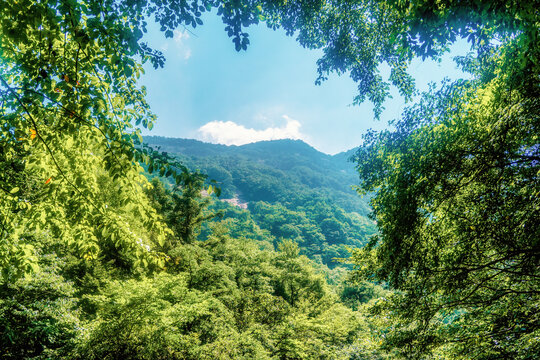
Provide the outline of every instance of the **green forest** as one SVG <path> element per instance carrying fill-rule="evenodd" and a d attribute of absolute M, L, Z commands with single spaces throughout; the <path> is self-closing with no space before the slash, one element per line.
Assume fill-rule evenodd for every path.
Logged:
<path fill-rule="evenodd" d="M 540 359 L 540 3 L 536 0 L 464 0 L 0 0 L 0 359 Z M 330 157 L 297 140 L 266 141 L 237 147 L 141 135 L 158 121 L 147 101 L 146 89 L 138 84 L 146 65 L 162 69 L 166 60 L 163 52 L 144 41 L 150 22 L 156 22 L 165 38 L 172 38 L 177 28 L 198 28 L 204 16 L 219 16 L 233 48 L 241 53 L 250 47 L 249 26 L 262 25 L 294 37 L 300 46 L 321 51 L 314 76 L 318 85 L 334 74 L 351 77 L 358 91 L 350 94 L 354 105 L 369 101 L 377 119 L 394 90 L 408 103 L 401 115 L 385 130 L 367 132 L 357 148 Z M 469 78 L 443 81 L 420 93 L 408 68 L 414 59 L 441 59 L 456 41 L 466 39 L 472 51 L 453 60 Z"/>
<path fill-rule="evenodd" d="M 284 239 L 292 240 L 298 244 L 302 254 L 331 267 L 340 263 L 334 259 L 349 258 L 351 247 L 361 248 L 376 231 L 375 223 L 368 218 L 369 208 L 367 198 L 358 196 L 352 188 L 358 177 L 353 163 L 348 160 L 355 151 L 349 151 L 332 156 L 321 153 L 300 140 L 280 140 L 260 142 L 234 147 L 204 143 L 196 140 L 155 137 L 145 137 L 145 141 L 154 148 L 166 152 L 193 171 L 197 171 L 206 175 L 205 189 L 215 183 L 220 192 L 219 201 L 208 201 L 208 208 L 219 220 L 228 221 L 228 228 L 233 236 L 270 241 L 276 250 L 279 242 Z M 208 227 L 212 222 L 203 225 L 199 236 L 202 241 L 208 236 Z M 161 178 L 165 184 L 172 185 L 170 179 Z M 243 203 L 245 208 L 238 207 Z"/>

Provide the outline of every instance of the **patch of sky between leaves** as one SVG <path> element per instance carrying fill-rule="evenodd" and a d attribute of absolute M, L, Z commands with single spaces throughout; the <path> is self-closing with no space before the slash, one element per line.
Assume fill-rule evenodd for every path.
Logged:
<path fill-rule="evenodd" d="M 373 119 L 372 103 L 366 102 L 358 106 L 351 106 L 356 87 L 346 73 L 340 76 L 333 74 L 321 86 L 315 86 L 316 60 L 323 52 L 304 49 L 281 31 L 273 32 L 263 24 L 246 29 L 252 40 L 246 52 L 235 53 L 233 44 L 224 31 L 224 26 L 215 14 L 207 14 L 204 19 L 204 25 L 193 30 L 178 28 L 171 39 L 166 39 L 153 24 L 149 26 L 149 45 L 163 51 L 168 60 L 164 69 L 155 70 L 146 65 L 147 73 L 140 83 L 148 86 L 148 100 L 158 119 L 153 132 L 142 129 L 144 134 L 188 138 L 229 145 L 239 145 L 257 141 L 287 138 L 303 140 L 327 154 L 344 151 L 361 144 L 361 135 L 371 128 L 381 130 L 388 127 L 389 121 L 398 117 L 407 105 L 395 88 L 391 87 L 391 98 L 386 101 L 384 111 L 379 122 Z M 427 90 L 429 82 L 439 83 L 445 78 L 455 79 L 470 77 L 457 68 L 453 57 L 467 54 L 471 46 L 464 40 L 459 40 L 439 61 L 414 59 L 408 69 L 415 80 L 418 93 Z M 388 66 L 380 65 L 381 76 L 387 79 L 390 72 Z"/>

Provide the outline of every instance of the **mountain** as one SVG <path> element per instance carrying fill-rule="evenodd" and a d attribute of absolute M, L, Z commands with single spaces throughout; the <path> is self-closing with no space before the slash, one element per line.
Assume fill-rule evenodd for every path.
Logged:
<path fill-rule="evenodd" d="M 148 136 L 143 139 L 150 145 L 170 154 L 174 154 L 193 170 L 198 169 L 219 183 L 222 191 L 222 198 L 238 198 L 244 202 L 263 201 L 285 204 L 289 208 L 291 204 L 303 201 L 314 196 L 324 197 L 337 204 L 347 211 L 365 215 L 370 211 L 365 199 L 361 198 L 352 188 L 359 180 L 353 164 L 347 160 L 354 154 L 353 150 L 333 155 L 324 154 L 302 141 L 289 139 L 265 141 L 238 146 L 230 146 L 206 143 L 196 140 Z"/>
<path fill-rule="evenodd" d="M 333 156 L 322 153 L 300 140 L 285 140 L 265 141 L 238 146 L 217 145 L 189 139 L 179 139 L 149 136 L 144 139 L 149 145 L 176 157 L 191 170 L 198 170 L 208 175 L 208 179 L 217 181 L 221 190 L 220 201 L 214 201 L 208 210 L 221 212 L 230 235 L 236 238 L 246 238 L 272 244 L 276 250 L 284 239 L 290 239 L 297 243 L 302 253 L 314 260 L 330 267 L 336 267 L 335 259 L 349 257 L 348 247 L 362 247 L 376 230 L 374 223 L 367 218 L 369 207 L 366 199 L 361 198 L 351 187 L 359 180 L 353 164 L 347 160 L 354 154 L 354 149 Z M 207 238 L 211 232 L 211 224 L 206 224 L 199 235 L 200 240 Z"/>

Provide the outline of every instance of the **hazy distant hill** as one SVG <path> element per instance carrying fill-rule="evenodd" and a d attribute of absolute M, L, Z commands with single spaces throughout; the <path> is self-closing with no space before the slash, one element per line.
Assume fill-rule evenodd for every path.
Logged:
<path fill-rule="evenodd" d="M 200 170 L 219 182 L 222 189 L 222 198 L 231 198 L 236 196 L 245 201 L 257 201 L 278 202 L 284 204 L 297 203 L 316 195 L 326 197 L 348 211 L 353 211 L 365 215 L 368 211 L 366 200 L 361 198 L 350 188 L 358 182 L 358 176 L 354 168 L 354 164 L 348 161 L 354 150 L 344 152 L 333 156 L 320 152 L 301 140 L 283 140 L 265 141 L 238 146 L 229 146 L 206 143 L 195 140 L 148 136 L 143 139 L 149 144 L 181 158 L 188 167 Z"/>

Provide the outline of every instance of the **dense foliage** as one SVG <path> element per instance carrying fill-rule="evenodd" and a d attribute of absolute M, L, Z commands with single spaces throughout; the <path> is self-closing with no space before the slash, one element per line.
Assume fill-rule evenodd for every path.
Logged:
<path fill-rule="evenodd" d="M 173 230 L 158 248 L 168 259 L 164 270 L 141 272 L 141 268 L 126 267 L 116 261 L 101 262 L 82 259 L 70 255 L 60 239 L 41 239 L 39 251 L 39 271 L 0 288 L 0 340 L 2 344 L 0 356 L 7 359 L 31 358 L 102 359 L 286 359 L 309 358 L 316 359 L 353 358 L 360 350 L 378 352 L 375 338 L 360 335 L 368 332 L 371 326 L 357 309 L 384 290 L 344 287 L 339 283 L 345 274 L 335 273 L 332 287 L 326 281 L 331 272 L 301 255 L 297 244 L 291 240 L 282 240 L 278 245 L 278 252 L 265 238 L 231 237 L 229 221 L 213 224 L 210 234 L 201 242 L 185 236 L 184 222 L 168 223 Z M 182 206 L 187 200 L 200 206 L 190 208 L 194 216 L 213 217 L 199 191 L 178 194 L 166 188 L 155 178 L 145 193 L 158 213 L 166 219 L 172 219 L 175 212 L 181 220 L 186 213 Z M 186 224 L 196 234 L 201 222 Z M 348 306 L 341 304 L 340 293 Z"/>
<path fill-rule="evenodd" d="M 412 2 L 408 10 L 415 18 L 422 14 L 420 39 L 438 30 L 444 30 L 437 39 L 442 47 L 468 32 L 477 54 L 457 59 L 459 64 L 474 76 L 472 80 L 447 83 L 424 94 L 420 102 L 406 110 L 394 124 L 395 130 L 367 134 L 365 145 L 356 154 L 362 191 L 375 192 L 371 202 L 380 232 L 366 249 L 355 251 L 358 273 L 386 281 L 398 291 L 387 304 L 378 307 L 378 311 L 390 311 L 396 317 L 393 331 L 386 339 L 386 346 L 399 348 L 405 357 L 422 358 L 431 353 L 456 358 L 493 359 L 497 358 L 534 359 L 540 351 L 540 242 L 540 199 L 539 195 L 540 153 L 538 24 L 539 18 L 535 2 L 520 3 L 494 2 L 423 4 Z"/>

